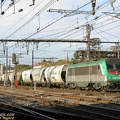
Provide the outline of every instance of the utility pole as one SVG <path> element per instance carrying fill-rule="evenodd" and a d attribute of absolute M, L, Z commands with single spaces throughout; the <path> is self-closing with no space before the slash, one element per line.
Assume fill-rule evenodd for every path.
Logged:
<path fill-rule="evenodd" d="M 17 80 L 17 63 L 15 63 L 15 87 L 17 88 L 18 87 Z"/>
<path fill-rule="evenodd" d="M 67 52 L 67 54 L 66 59 L 69 64 L 69 54 L 70 52 L 74 52 L 78 50 L 64 50 L 62 51 Z"/>
<path fill-rule="evenodd" d="M 69 64 L 69 57 L 67 52 L 67 61 Z"/>
<path fill-rule="evenodd" d="M 34 50 L 32 50 L 32 69 L 34 66 Z"/>
<path fill-rule="evenodd" d="M 87 46 L 87 57 L 89 61 L 90 59 L 90 37 L 91 27 L 88 23 L 86 26 L 86 34 L 87 44 L 86 42 Z"/>
<path fill-rule="evenodd" d="M 5 71 L 6 76 L 4 82 L 4 86 L 7 87 L 8 83 L 8 47 L 6 45 L 6 73 Z"/>
<path fill-rule="evenodd" d="M 119 50 L 120 52 L 119 46 L 119 42 L 118 40 L 117 47 L 117 56 L 119 59 L 119 53 L 120 55 Z"/>
<path fill-rule="evenodd" d="M 86 34 L 87 44 L 86 42 L 87 46 L 87 59 L 89 62 L 90 58 L 90 37 L 91 27 L 88 23 L 86 26 Z M 89 74 L 89 82 L 91 83 L 91 69 L 90 65 L 88 70 Z M 91 84 L 90 85 L 91 88 Z"/>

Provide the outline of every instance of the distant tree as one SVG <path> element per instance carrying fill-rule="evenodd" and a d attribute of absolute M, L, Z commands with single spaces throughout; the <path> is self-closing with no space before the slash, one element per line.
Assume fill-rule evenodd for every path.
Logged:
<path fill-rule="evenodd" d="M 76 63 L 80 62 L 82 58 L 82 53 L 79 51 L 75 51 L 75 53 L 73 54 L 75 61 L 74 59 L 74 63 L 76 60 Z"/>
<path fill-rule="evenodd" d="M 41 61 L 43 62 L 39 62 L 34 65 L 37 66 L 48 67 L 52 65 L 50 61 Z"/>
<path fill-rule="evenodd" d="M 76 64 L 74 63 L 78 63 L 78 60 L 76 58 L 72 58 L 70 62 L 71 63 Z"/>
<path fill-rule="evenodd" d="M 17 70 L 20 71 L 30 69 L 33 67 L 30 65 L 29 65 L 18 64 L 17 66 Z"/>
<path fill-rule="evenodd" d="M 68 61 L 66 60 L 61 60 L 63 59 L 57 61 L 53 64 L 55 65 L 59 65 L 68 64 Z"/>
<path fill-rule="evenodd" d="M 41 62 L 47 62 L 45 59 Z"/>

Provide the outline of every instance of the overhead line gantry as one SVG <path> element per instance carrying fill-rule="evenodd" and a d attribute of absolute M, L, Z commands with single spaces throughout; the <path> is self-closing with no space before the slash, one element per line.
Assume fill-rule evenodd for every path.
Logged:
<path fill-rule="evenodd" d="M 46 42 L 60 42 L 73 43 L 71 42 L 76 43 L 86 43 L 89 41 L 84 40 L 74 39 L 0 39 L 0 42 L 24 42 L 28 43 L 33 42 L 33 43 Z M 110 41 L 101 41 L 98 43 L 120 43 L 120 42 L 116 41 L 118 42 Z M 90 40 L 96 39 L 98 38 L 93 38 L 89 40 L 91 41 L 90 42 L 93 42 Z"/>

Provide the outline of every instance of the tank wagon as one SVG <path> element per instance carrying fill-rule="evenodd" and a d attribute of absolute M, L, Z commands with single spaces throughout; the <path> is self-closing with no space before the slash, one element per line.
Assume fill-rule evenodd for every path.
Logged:
<path fill-rule="evenodd" d="M 45 76 L 45 80 L 47 84 L 47 86 L 50 81 L 50 76 L 51 72 L 54 67 L 55 66 L 50 66 L 52 67 L 47 67 L 44 72 Z"/>
<path fill-rule="evenodd" d="M 51 85 L 54 86 L 59 87 L 63 87 L 65 84 L 65 79 L 66 73 L 67 65 L 59 65 L 61 66 L 56 66 L 51 72 L 50 79 L 49 80 Z"/>
<path fill-rule="evenodd" d="M 48 82 L 47 86 L 51 86 L 52 85 L 51 82 L 51 74 L 53 70 L 54 68 L 55 70 L 55 66 L 50 66 L 52 67 L 47 67 L 45 70 L 45 80 L 47 84 Z"/>
<path fill-rule="evenodd" d="M 8 76 L 11 83 L 14 83 L 15 79 L 15 73 L 13 72 L 8 75 L 10 76 Z"/>
<path fill-rule="evenodd" d="M 9 79 L 9 77 L 7 76 L 5 75 L 7 74 L 3 74 L 0 76 L 1 78 L 1 82 L 5 82 L 3 81 L 6 80 L 6 76 L 7 78 L 8 81 Z"/>
<path fill-rule="evenodd" d="M 16 82 L 15 81 L 15 72 L 11 72 L 8 76 L 9 81 L 12 83 Z M 22 75 L 22 71 L 18 71 L 20 72 L 17 72 L 17 79 L 20 83 L 21 82 L 20 79 L 21 81 Z"/>
<path fill-rule="evenodd" d="M 23 84 L 25 84 L 29 85 L 33 83 L 33 78 L 31 74 L 31 73 L 33 69 L 29 69 L 31 70 L 26 70 L 22 72 L 22 78 Z"/>
<path fill-rule="evenodd" d="M 46 84 L 47 83 L 45 79 L 45 75 L 44 74 L 45 68 L 34 68 L 31 72 L 31 78 L 34 84 L 35 82 L 37 85 L 41 85 L 41 86 Z"/>
<path fill-rule="evenodd" d="M 66 72 L 66 85 L 71 88 L 75 88 L 78 87 L 82 89 L 102 90 L 111 91 L 120 91 L 120 59 L 116 58 L 107 58 L 102 60 L 96 61 L 86 62 L 75 64 L 68 65 L 68 68 Z"/>
<path fill-rule="evenodd" d="M 4 81 L 6 76 L 4 75 L 6 74 L 1 74 L 0 77 L 0 82 L 3 83 Z"/>
<path fill-rule="evenodd" d="M 40 83 L 40 76 L 41 78 L 40 73 L 40 69 L 42 68 L 36 68 L 31 71 L 31 75 L 32 77 L 31 78 L 33 82 L 37 84 L 38 83 Z"/>

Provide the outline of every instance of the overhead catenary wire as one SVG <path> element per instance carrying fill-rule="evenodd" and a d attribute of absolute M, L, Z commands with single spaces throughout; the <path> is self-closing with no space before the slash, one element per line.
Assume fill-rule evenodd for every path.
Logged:
<path fill-rule="evenodd" d="M 109 41 L 107 42 L 112 41 L 106 37 L 105 34 L 108 35 L 109 35 L 117 39 L 117 36 L 113 36 L 116 35 L 112 33 L 112 35 L 109 31 L 110 34 L 107 34 L 109 30 L 109 29 L 113 29 L 116 30 L 117 26 L 115 24 L 119 23 L 119 20 L 111 18 L 106 20 L 101 20 L 106 18 L 109 16 L 105 16 L 101 11 L 101 15 L 100 13 L 98 18 L 97 19 L 98 14 L 97 13 L 99 11 L 96 11 L 96 14 L 95 16 L 91 16 L 94 17 L 92 20 L 90 15 L 88 19 L 88 23 L 93 24 L 94 29 L 92 33 L 90 34 L 93 35 L 97 35 L 95 36 L 99 35 L 102 39 L 100 40 L 105 41 Z M 48 30 L 49 29 L 44 29 L 42 32 L 41 30 L 38 38 L 52 38 L 52 37 L 56 38 L 60 36 L 60 37 L 64 39 L 65 38 L 72 38 L 74 39 L 78 34 L 79 38 L 82 36 L 83 36 L 83 30 L 82 28 L 80 29 L 74 30 L 70 32 L 70 33 L 66 31 L 66 34 L 64 34 L 65 32 L 60 31 L 62 32 L 56 31 L 56 32 L 51 30 L 51 31 L 47 33 Z M 79 21 L 78 19 L 79 25 L 77 25 L 76 18 L 74 20 L 66 22 L 68 23 L 66 24 L 61 24 L 64 26 L 59 26 L 59 28 L 63 28 L 67 26 L 68 26 L 69 29 L 71 24 L 71 27 L 74 23 L 74 26 L 84 25 L 86 24 L 85 22 L 85 15 L 81 15 L 76 17 L 79 17 Z M 54 43 L 44 43 L 39 45 L 40 49 L 45 49 L 45 46 L 49 45 L 48 46 L 49 49 L 51 47 L 54 46 Z M 60 50 L 62 50 L 62 49 L 58 49 L 59 52 L 55 52 L 57 51 L 57 48 L 54 52 L 54 49 L 52 52 L 52 50 L 48 53 L 45 54 L 49 54 L 51 57 L 54 53 L 59 56 L 60 54 Z M 19 32 L 23 29 L 21 29 L 11 36 L 12 38 L 14 35 L 14 38 L 18 36 L 19 38 L 19 35 L 17 35 L 17 32 Z M 27 33 L 29 34 L 25 36 L 29 36 L 33 34 L 35 32 L 30 32 L 32 33 Z M 103 11 L 103 7 L 105 7 L 105 5 L 104 5 L 99 9 L 97 9 Z M 24 37 L 24 34 L 20 34 L 21 36 L 21 38 L 26 38 L 28 37 Z M 118 11 L 117 10 L 117 7 L 115 7 L 115 11 L 114 12 Z M 107 27 L 111 25 L 113 24 L 113 26 L 111 27 Z M 81 22 L 81 19 L 83 19 L 83 21 Z M 107 10 L 110 11 L 111 11 L 111 9 Z M 104 33 L 104 34 L 101 33 L 104 31 Z M 29 45 L 32 46 L 32 43 Z M 32 47 L 29 49 L 32 50 Z M 119 8 L 118 6 L 118 10 L 119 12 Z M 36 29 L 37 31 L 37 27 L 38 27 L 37 25 Z M 64 49 L 67 49 L 65 48 L 67 47 L 63 48 Z M 83 22 L 84 20 L 84 23 L 82 23 Z M 72 49 L 73 45 L 71 48 Z M 11 50 L 12 52 L 12 47 Z M 96 19 L 94 18 L 96 17 Z M 116 28 L 114 27 L 116 26 Z M 103 27 L 104 29 L 103 31 Z M 45 31 L 46 33 L 44 33 Z M 95 24 L 96 23 L 98 24 Z M 50 33 L 51 32 L 53 33 Z M 75 34 L 72 34 L 73 33 Z M 38 52 L 39 54 L 39 51 Z"/>
<path fill-rule="evenodd" d="M 7 37 L 5 38 L 8 38 L 14 34 L 27 24 L 29 23 L 40 14 L 50 6 L 57 0 L 50 0 L 45 6 L 44 5 L 42 9 L 41 9 L 32 17 L 19 28 L 12 33 Z"/>
<path fill-rule="evenodd" d="M 14 10 L 13 15 L 15 12 L 15 4 L 16 4 L 20 1 L 22 0 L 20 0 L 16 1 L 18 0 L 14 0 L 12 1 L 11 2 L 7 8 L 5 10 L 1 10 L 1 14 L 0 18 L 13 6 L 14 6 Z M 3 6 L 2 4 L 1 9 L 2 9 L 2 5 Z M 4 1 L 4 3 L 5 3 L 5 2 Z"/>
<path fill-rule="evenodd" d="M 8 32 L 9 31 L 15 26 L 22 20 L 26 17 L 36 8 L 45 0 L 42 0 L 40 3 L 31 10 L 24 16 L 18 21 L 14 24 L 1 35 L 2 36 Z"/>
<path fill-rule="evenodd" d="M 39 14 L 44 11 L 44 10 L 52 5 L 56 0 L 52 0 L 50 1 L 38 12 L 30 19 L 24 24 L 14 32 L 7 37 L 8 38 L 14 34 L 23 27 L 30 22 L 35 18 L 39 15 L 37 14 Z M 28 37 L 25 39 L 27 39 L 33 36 L 41 31 L 45 29 L 51 25 L 57 22 L 63 18 L 67 16 L 65 15 L 63 16 L 58 19 L 54 21 L 50 24 L 39 30 L 34 33 Z M 91 3 L 91 2 L 88 3 L 80 7 L 75 10 L 73 11 L 75 11 Z"/>

